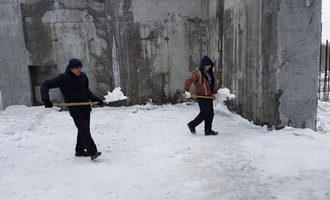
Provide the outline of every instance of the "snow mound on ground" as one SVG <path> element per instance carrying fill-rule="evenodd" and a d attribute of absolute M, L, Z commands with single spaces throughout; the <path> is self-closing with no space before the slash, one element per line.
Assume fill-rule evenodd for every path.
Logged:
<path fill-rule="evenodd" d="M 122 92 L 120 87 L 118 87 L 114 89 L 113 92 L 109 92 L 108 90 L 108 95 L 103 96 L 105 97 L 105 101 L 106 103 L 113 102 L 121 100 L 124 100 L 128 98 L 125 96 L 124 95 Z"/>
<path fill-rule="evenodd" d="M 323 102 L 319 100 L 318 102 L 318 106 L 317 119 L 316 131 L 323 134 L 330 132 L 330 125 L 329 120 L 325 120 L 323 119 L 328 119 L 330 105 L 329 102 Z"/>
<path fill-rule="evenodd" d="M 42 119 L 44 115 L 52 111 L 58 111 L 58 109 L 56 108 L 49 109 L 45 109 L 44 106 L 40 106 L 28 107 L 24 105 L 13 105 L 8 107 L 7 107 L 4 111 L 0 113 L 0 133 L 6 135 L 14 135 L 17 133 L 21 133 L 25 131 L 26 130 L 31 130 L 35 125 L 39 124 L 40 119 Z"/>

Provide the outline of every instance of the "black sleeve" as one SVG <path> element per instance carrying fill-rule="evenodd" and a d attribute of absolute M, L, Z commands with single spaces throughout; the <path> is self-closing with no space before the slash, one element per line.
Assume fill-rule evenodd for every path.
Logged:
<path fill-rule="evenodd" d="M 91 101 L 101 101 L 95 94 L 90 91 L 89 86 L 89 80 L 86 74 L 86 79 L 87 79 L 86 83 L 87 85 L 86 86 L 88 90 L 88 96 Z"/>
<path fill-rule="evenodd" d="M 49 100 L 49 91 L 50 89 L 59 87 L 59 83 L 58 83 L 57 79 L 59 79 L 59 75 L 58 77 L 54 78 L 44 81 L 40 88 L 41 98 L 42 101 L 47 100 Z"/>

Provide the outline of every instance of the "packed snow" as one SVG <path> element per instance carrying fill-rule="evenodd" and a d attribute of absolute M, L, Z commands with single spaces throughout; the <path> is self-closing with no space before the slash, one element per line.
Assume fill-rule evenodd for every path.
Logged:
<path fill-rule="evenodd" d="M 118 87 L 114 89 L 113 92 L 109 92 L 108 90 L 108 94 L 104 96 L 105 98 L 105 100 L 104 100 L 106 103 L 118 101 L 122 100 L 126 100 L 127 98 L 128 97 L 123 95 L 125 94 L 123 94 L 120 87 Z"/>
<path fill-rule="evenodd" d="M 330 103 L 318 101 L 318 112 L 317 131 L 287 127 L 281 130 L 268 131 L 266 127 L 257 126 L 228 110 L 222 100 L 234 96 L 221 90 L 214 103 L 215 114 L 213 128 L 220 133 L 216 136 L 203 136 L 203 123 L 196 128 L 197 135 L 191 135 L 186 124 L 199 113 L 198 104 L 193 101 L 172 105 L 155 105 L 151 104 L 122 107 L 95 107 L 91 115 L 91 133 L 102 155 L 94 161 L 85 157 L 74 157 L 74 151 L 77 130 L 67 111 L 59 111 L 59 108 L 27 107 L 23 105 L 11 106 L 0 112 L 0 198 L 4 200 L 26 199 L 43 200 L 69 199 L 74 200 L 88 199 L 107 200 L 111 199 L 128 200 L 164 199 L 179 200 L 262 200 L 278 199 L 283 200 L 323 200 L 330 199 L 330 120 L 328 116 L 330 111 Z"/>

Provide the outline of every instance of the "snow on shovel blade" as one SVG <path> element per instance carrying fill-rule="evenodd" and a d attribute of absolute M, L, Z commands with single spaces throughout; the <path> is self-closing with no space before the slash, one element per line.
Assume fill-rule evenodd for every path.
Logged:
<path fill-rule="evenodd" d="M 108 95 L 104 96 L 105 98 L 104 102 L 107 103 L 117 102 L 118 101 L 125 100 L 128 98 L 121 92 L 121 88 L 119 87 L 115 88 L 112 93 L 108 91 Z M 73 103 L 53 103 L 54 106 L 62 107 L 67 106 L 74 106 L 91 105 L 95 105 L 99 103 L 100 102 L 77 102 Z"/>
<path fill-rule="evenodd" d="M 107 103 L 119 101 L 128 99 L 127 98 L 127 96 L 123 96 L 125 95 L 121 92 L 121 88 L 119 87 L 116 88 L 112 91 L 114 92 L 109 92 L 108 90 L 108 95 L 104 96 L 105 98 L 105 102 Z"/>

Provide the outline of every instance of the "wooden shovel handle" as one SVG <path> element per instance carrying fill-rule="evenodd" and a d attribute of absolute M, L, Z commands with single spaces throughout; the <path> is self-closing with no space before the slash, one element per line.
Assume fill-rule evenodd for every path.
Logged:
<path fill-rule="evenodd" d="M 216 98 L 213 96 L 209 96 L 195 95 L 191 95 L 191 98 L 199 98 L 212 99 L 214 100 Z"/>
<path fill-rule="evenodd" d="M 200 98 L 211 99 L 215 100 L 215 97 L 213 96 L 208 96 L 196 95 L 192 94 L 190 98 Z M 185 94 L 182 95 L 185 96 Z"/>
<path fill-rule="evenodd" d="M 90 105 L 94 105 L 100 103 L 98 102 L 78 102 L 74 103 L 53 103 L 53 106 L 63 107 L 66 106 L 75 106 Z"/>

